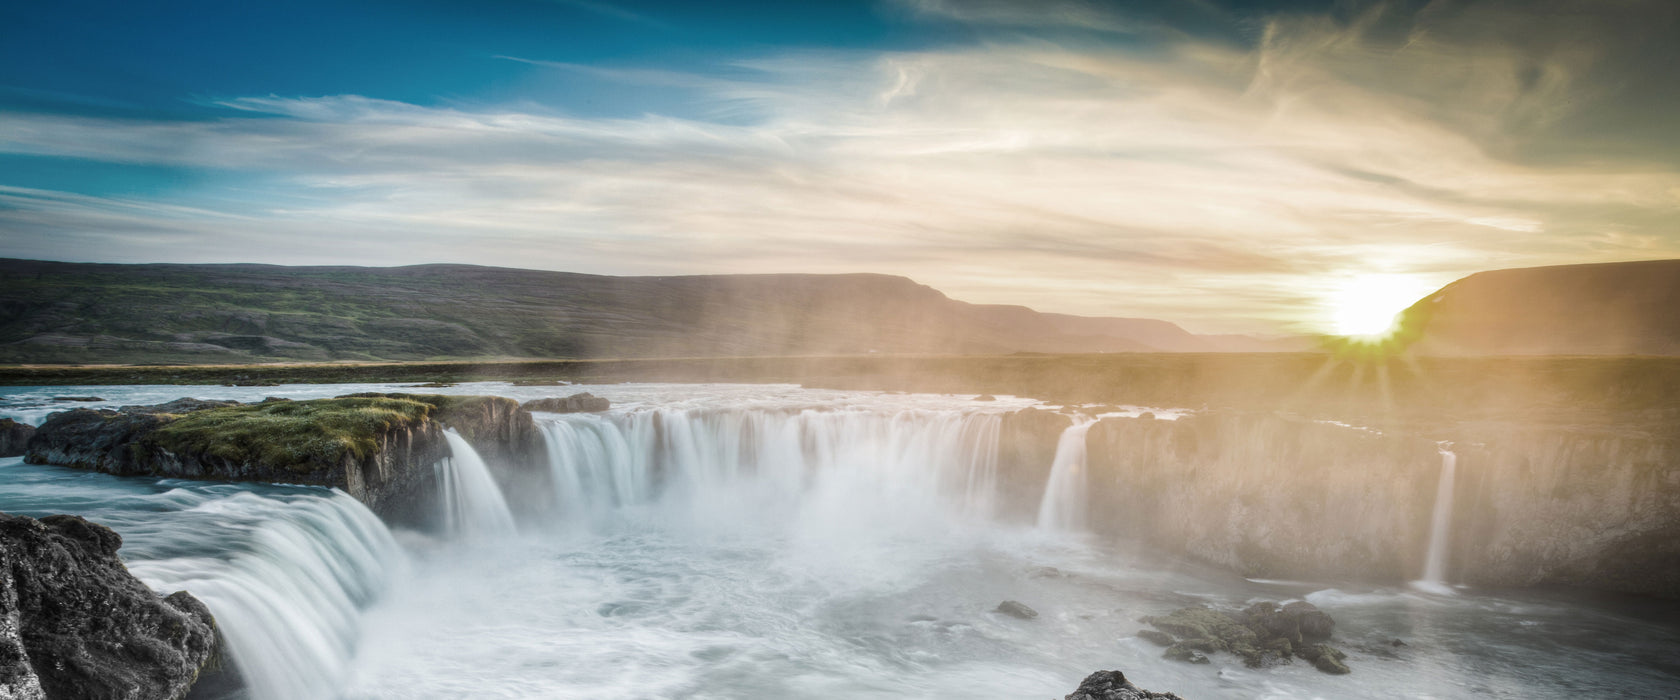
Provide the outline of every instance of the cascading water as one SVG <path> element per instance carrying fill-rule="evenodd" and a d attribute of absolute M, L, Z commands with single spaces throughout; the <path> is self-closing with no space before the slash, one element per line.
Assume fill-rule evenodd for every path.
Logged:
<path fill-rule="evenodd" d="M 1451 449 L 1442 446 L 1440 453 L 1442 460 L 1435 501 L 1432 515 L 1429 542 L 1423 575 L 1420 584 L 1427 589 L 1439 592 L 1451 592 L 1445 581 L 1453 504 L 1455 475 L 1457 456 Z"/>
<path fill-rule="evenodd" d="M 216 613 L 254 698 L 609 697 L 941 697 L 1010 698 L 1061 695 L 1094 668 L 1122 666 L 1139 684 L 1197 697 L 1499 697 L 1559 700 L 1578 697 L 1667 697 L 1680 680 L 1671 665 L 1680 637 L 1672 623 L 1552 597 L 1510 598 L 1472 591 L 1420 600 L 1391 588 L 1238 578 L 1081 537 L 1052 537 L 988 517 L 997 494 L 1000 415 L 1026 402 L 741 385 L 617 385 L 589 390 L 610 395 L 617 408 L 603 414 L 539 415 L 563 521 L 500 546 L 452 547 L 416 534 L 411 562 L 367 511 L 343 494 L 316 488 L 114 477 L 0 458 L 0 510 L 31 515 L 71 511 L 118 529 L 130 569 L 159 591 L 190 590 Z M 1326 677 L 1305 666 L 1246 671 L 1175 663 L 1135 635 L 1138 618 L 1195 600 L 1218 606 L 1301 598 L 1332 612 L 1355 675 Z M 478 511 L 505 512 L 476 454 L 451 440 L 457 458 L 440 467 L 459 522 Z M 1454 460 L 1444 444 L 1427 579 L 1446 580 Z M 1083 482 L 1085 425 L 1062 432 L 1051 483 Z M 299 397 L 401 388 L 384 386 L 214 389 L 218 395 L 252 402 L 272 393 Z M 99 394 L 125 404 L 168 399 L 155 388 L 99 387 Z M 536 398 L 553 389 L 490 384 L 440 390 Z M 1049 523 L 1081 509 L 1085 489 L 1057 490 Z M 1041 612 L 1031 622 L 994 613 L 1001 600 L 1018 600 Z M 62 388 L 33 390 L 44 407 Z"/>
<path fill-rule="evenodd" d="M 282 499 L 242 493 L 204 502 L 177 516 L 177 528 L 199 519 L 222 540 L 201 554 L 131 562 L 130 571 L 158 591 L 188 590 L 210 607 L 253 699 L 268 700 L 330 696 L 345 680 L 361 631 L 359 610 L 372 602 L 406 560 L 388 530 L 366 507 L 342 492 Z"/>
<path fill-rule="evenodd" d="M 546 441 L 558 506 L 566 519 L 603 518 L 618 509 L 660 502 L 694 511 L 748 507 L 764 512 L 796 507 L 848 509 L 909 508 L 981 518 L 990 516 L 996 498 L 998 415 L 949 411 L 751 410 L 719 411 L 658 409 L 626 413 L 560 415 L 538 421 Z"/>
<path fill-rule="evenodd" d="M 1060 436 L 1038 513 L 1037 526 L 1041 529 L 1061 531 L 1077 531 L 1083 529 L 1085 522 L 1088 483 L 1086 466 L 1087 450 L 1087 434 L 1096 421 L 1080 416 Z"/>
<path fill-rule="evenodd" d="M 441 461 L 438 466 L 442 489 L 442 502 L 446 529 L 451 533 L 473 538 L 494 539 L 515 535 L 517 531 L 512 514 L 502 493 L 483 460 L 469 443 L 453 430 L 446 430 L 445 436 L 451 451 L 451 457 Z"/>

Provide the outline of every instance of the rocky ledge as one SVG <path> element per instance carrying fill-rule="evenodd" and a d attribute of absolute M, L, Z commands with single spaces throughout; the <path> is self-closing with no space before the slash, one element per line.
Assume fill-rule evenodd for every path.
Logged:
<path fill-rule="evenodd" d="M 526 402 L 523 406 L 525 410 L 558 413 L 597 412 L 610 410 L 610 400 L 584 392 L 562 398 L 558 397 L 537 399 Z"/>
<path fill-rule="evenodd" d="M 214 620 L 204 604 L 183 590 L 161 598 L 130 574 L 116 555 L 122 539 L 114 531 L 76 516 L 54 515 L 39 519 L 0 513 L 0 698 L 30 700 L 66 698 L 140 700 L 185 698 L 199 680 L 223 674 L 222 654 Z"/>
<path fill-rule="evenodd" d="M 28 441 L 32 438 L 36 431 L 36 427 L 9 419 L 0 419 L 0 458 L 20 456 L 25 453 Z"/>
<path fill-rule="evenodd" d="M 1160 693 L 1141 689 L 1128 681 L 1122 672 L 1117 670 L 1105 670 L 1093 673 L 1084 679 L 1073 693 L 1065 696 L 1063 700 L 1184 700 L 1174 693 Z"/>
<path fill-rule="evenodd" d="M 1345 674 L 1351 670 L 1343 663 L 1347 655 L 1326 643 L 1331 638 L 1335 624 L 1332 618 L 1310 603 L 1298 601 L 1282 605 L 1262 601 L 1236 613 L 1220 611 L 1205 607 L 1182 608 L 1164 616 L 1143 618 L 1142 622 L 1157 628 L 1138 632 L 1139 637 L 1167 648 L 1163 658 L 1192 663 L 1209 663 L 1206 653 L 1227 652 L 1240 656 L 1248 668 L 1262 668 L 1289 663 L 1296 657 L 1306 660 L 1324 673 Z"/>
<path fill-rule="evenodd" d="M 79 408 L 49 416 L 29 442 L 25 461 L 94 470 L 112 474 L 317 485 L 341 488 L 389 521 L 425 523 L 437 494 L 430 466 L 450 455 L 443 429 L 455 429 L 492 463 L 517 472 L 531 454 L 540 454 L 540 438 L 530 417 L 514 400 L 499 397 L 408 394 L 356 394 L 337 398 L 300 401 L 273 398 L 252 404 L 184 399 L 154 406 L 130 406 L 115 410 Z"/>

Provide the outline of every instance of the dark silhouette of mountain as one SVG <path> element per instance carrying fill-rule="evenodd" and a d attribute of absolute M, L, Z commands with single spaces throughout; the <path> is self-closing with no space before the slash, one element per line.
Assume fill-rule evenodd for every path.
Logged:
<path fill-rule="evenodd" d="M 264 265 L 90 264 L 0 259 L 0 361 L 105 363 L 306 360 L 374 360 L 805 355 L 809 354 L 1202 351 L 1222 348 L 1164 321 L 1041 314 L 1025 307 L 966 304 L 906 278 L 871 274 L 821 275 L 787 274 L 649 277 L 618 277 L 460 265 L 424 265 L 404 267 L 297 267 Z"/>
<path fill-rule="evenodd" d="M 1417 349 L 1427 354 L 1513 355 L 1559 354 L 1602 355 L 1680 355 L 1680 259 L 1632 262 L 1559 266 L 1481 272 L 1453 282 L 1404 311 L 1405 326 L 1419 337 Z"/>

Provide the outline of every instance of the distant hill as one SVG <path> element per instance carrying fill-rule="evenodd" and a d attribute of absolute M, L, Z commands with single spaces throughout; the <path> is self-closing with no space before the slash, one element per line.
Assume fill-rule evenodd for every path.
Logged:
<path fill-rule="evenodd" d="M 249 265 L 89 264 L 0 259 L 0 363 L 247 362 L 281 360 L 375 360 L 792 355 L 816 354 L 1209 351 L 1247 344 L 1246 349 L 1269 349 L 1269 340 L 1197 337 L 1165 321 L 1042 314 L 1025 307 L 966 304 L 906 278 L 873 274 L 620 277 L 459 265 L 428 265 L 388 268 Z"/>
<path fill-rule="evenodd" d="M 1498 270 L 1474 274 L 1449 284 L 1405 311 L 1406 323 L 1419 333 L 1418 349 L 1427 354 L 1501 355 L 1571 354 L 1680 355 L 1680 260 L 1647 261 Z"/>

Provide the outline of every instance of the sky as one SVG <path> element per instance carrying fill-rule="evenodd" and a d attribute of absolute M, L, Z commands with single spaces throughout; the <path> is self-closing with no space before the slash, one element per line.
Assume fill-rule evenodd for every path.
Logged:
<path fill-rule="evenodd" d="M 967 302 L 1024 304 L 1043 311 L 1168 319 L 1196 332 L 1283 334 L 1330 331 L 1341 297 L 1377 288 L 1409 300 L 1479 269 L 1680 257 L 1680 1 L 1664 0 L 1254 0 L 751 2 L 568 0 L 206 2 L 54 2 L 0 4 L 0 256 L 71 261 L 401 265 L 450 262 L 621 275 L 872 272 L 905 275 Z"/>

